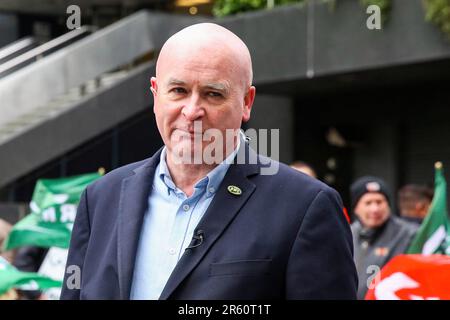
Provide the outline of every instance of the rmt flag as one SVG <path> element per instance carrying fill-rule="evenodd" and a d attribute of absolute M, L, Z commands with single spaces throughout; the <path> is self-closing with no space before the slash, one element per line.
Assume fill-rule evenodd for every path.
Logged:
<path fill-rule="evenodd" d="M 374 279 L 371 286 L 366 295 L 365 300 L 450 300 L 450 256 L 436 254 L 432 255 L 410 254 L 396 256 L 387 264 L 383 268 L 380 272 L 380 276 Z"/>
<path fill-rule="evenodd" d="M 102 173 L 90 173 L 71 177 L 56 179 L 42 179 L 37 182 L 30 205 L 31 213 L 15 225 L 9 235 L 4 244 L 5 251 L 26 245 L 30 245 L 47 248 L 53 247 L 68 248 L 70 240 L 72 228 L 75 218 L 78 204 L 82 193 L 86 186 L 100 177 Z"/>

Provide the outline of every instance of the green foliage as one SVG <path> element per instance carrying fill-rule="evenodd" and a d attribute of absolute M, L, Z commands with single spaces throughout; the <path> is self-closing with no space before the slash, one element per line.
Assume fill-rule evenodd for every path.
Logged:
<path fill-rule="evenodd" d="M 213 10 L 213 14 L 218 17 L 221 17 L 234 14 L 241 12 L 251 11 L 255 10 L 264 9 L 267 7 L 267 0 L 216 0 L 214 4 Z M 274 0 L 275 6 L 280 5 L 291 3 L 301 3 L 307 0 Z"/>
<path fill-rule="evenodd" d="M 450 0 L 423 0 L 426 12 L 425 19 L 428 21 L 430 21 L 436 25 L 445 33 L 450 37 Z"/>
<path fill-rule="evenodd" d="M 381 18 L 384 23 L 387 19 L 392 5 L 392 0 L 360 0 L 361 5 L 365 8 L 366 8 L 371 5 L 376 5 L 381 8 L 380 9 L 381 13 Z"/>
<path fill-rule="evenodd" d="M 255 10 L 263 8 L 266 6 L 266 0 L 216 0 L 214 4 L 213 10 L 214 16 L 220 17 L 235 14 L 239 12 L 243 12 Z"/>

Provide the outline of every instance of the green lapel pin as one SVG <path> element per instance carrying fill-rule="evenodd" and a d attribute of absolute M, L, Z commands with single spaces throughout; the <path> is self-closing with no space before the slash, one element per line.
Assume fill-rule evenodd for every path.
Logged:
<path fill-rule="evenodd" d="M 238 196 L 242 194 L 242 190 L 238 187 L 233 185 L 229 185 L 227 188 L 228 192 L 232 193 L 230 194 L 236 195 Z"/>

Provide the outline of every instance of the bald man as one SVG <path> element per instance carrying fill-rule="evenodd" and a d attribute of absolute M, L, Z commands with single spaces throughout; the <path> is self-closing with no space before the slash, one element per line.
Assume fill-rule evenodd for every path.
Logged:
<path fill-rule="evenodd" d="M 252 68 L 249 50 L 235 34 L 216 24 L 202 23 L 185 28 L 166 41 L 158 57 L 155 76 L 150 79 L 154 102 L 153 111 L 164 146 L 151 158 L 116 169 L 87 187 L 80 202 L 72 235 L 61 299 L 352 299 L 356 298 L 357 278 L 352 255 L 353 245 L 349 226 L 342 212 L 342 202 L 337 192 L 323 184 L 286 166 L 256 154 L 250 147 L 240 128 L 242 123 L 249 121 L 256 90 L 252 83 Z M 274 171 L 263 171 L 268 167 L 278 168 Z"/>

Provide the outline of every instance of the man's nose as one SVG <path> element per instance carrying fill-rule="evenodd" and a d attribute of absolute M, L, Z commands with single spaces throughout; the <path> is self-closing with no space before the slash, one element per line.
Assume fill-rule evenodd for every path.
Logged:
<path fill-rule="evenodd" d="M 381 205 L 376 203 L 372 203 L 369 207 L 369 209 L 373 212 L 379 211 L 381 207 Z"/>
<path fill-rule="evenodd" d="M 190 121 L 194 121 L 200 119 L 204 114 L 204 109 L 201 104 L 201 100 L 199 95 L 197 94 L 193 94 L 186 100 L 186 104 L 185 104 L 182 109 L 182 113 L 186 119 Z"/>

